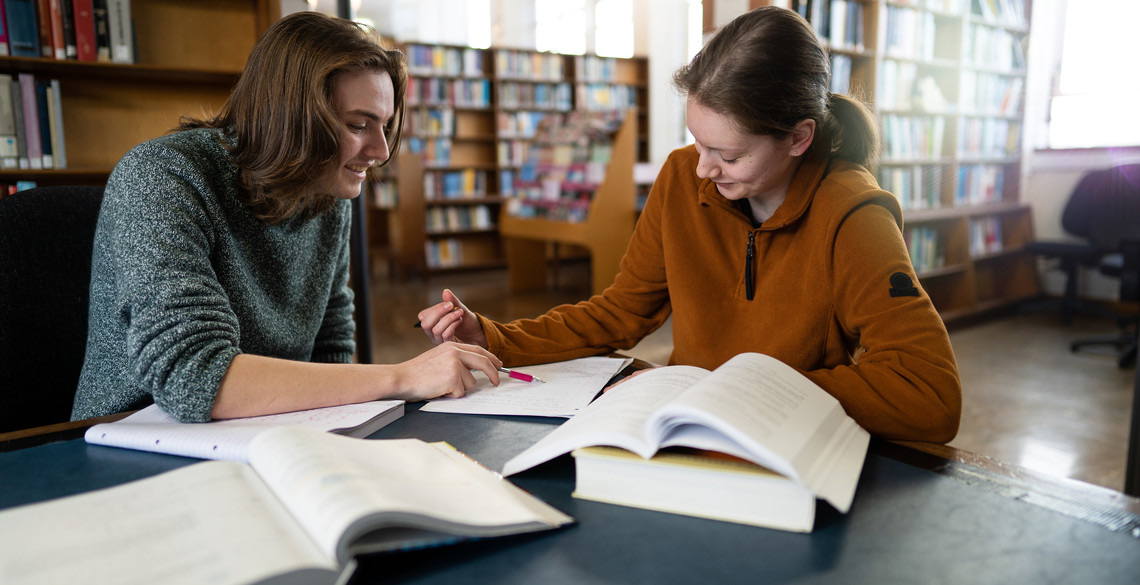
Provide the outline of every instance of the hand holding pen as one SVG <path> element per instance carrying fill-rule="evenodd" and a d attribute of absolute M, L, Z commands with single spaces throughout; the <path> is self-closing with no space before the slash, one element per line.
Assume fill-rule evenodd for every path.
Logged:
<path fill-rule="evenodd" d="M 416 326 L 422 328 L 431 341 L 437 345 L 449 341 L 453 341 L 475 345 L 485 348 L 488 346 L 487 339 L 478 317 L 471 311 L 448 289 L 443 289 L 441 302 L 419 311 Z"/>

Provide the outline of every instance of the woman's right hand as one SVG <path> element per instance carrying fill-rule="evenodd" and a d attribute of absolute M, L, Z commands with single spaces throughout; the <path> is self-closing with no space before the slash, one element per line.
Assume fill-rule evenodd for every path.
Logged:
<path fill-rule="evenodd" d="M 441 397 L 456 398 L 464 396 L 477 382 L 471 370 L 481 370 L 490 380 L 492 384 L 497 386 L 500 380 L 498 368 L 502 366 L 502 361 L 482 347 L 451 342 L 445 342 L 412 359 L 396 365 L 397 377 L 393 391 L 384 397 L 401 399 L 411 402 Z"/>
<path fill-rule="evenodd" d="M 420 311 L 418 315 L 420 326 L 432 342 L 438 345 L 449 341 L 474 345 L 484 348 L 488 346 L 486 335 L 477 316 L 464 305 L 451 290 L 443 289 L 441 302 Z"/>

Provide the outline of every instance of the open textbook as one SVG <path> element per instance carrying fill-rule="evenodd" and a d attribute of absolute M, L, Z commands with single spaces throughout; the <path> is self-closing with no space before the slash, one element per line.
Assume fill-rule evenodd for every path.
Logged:
<path fill-rule="evenodd" d="M 168 585 L 344 582 L 351 574 L 357 555 L 445 544 L 460 540 L 550 530 L 574 521 L 445 444 L 429 444 L 416 439 L 372 440 L 352 438 L 292 425 L 269 429 L 251 441 L 248 465 L 231 461 L 205 461 L 119 486 L 0 512 L 0 584 L 21 585 L 48 583 L 162 583 Z"/>
<path fill-rule="evenodd" d="M 404 415 L 404 402 L 400 400 L 382 400 L 246 418 L 217 420 L 206 423 L 180 423 L 153 404 L 118 421 L 94 425 L 85 432 L 85 441 L 89 443 L 198 458 L 248 461 L 248 449 L 253 438 L 269 428 L 281 426 L 300 426 L 355 437 L 366 437 Z"/>
<path fill-rule="evenodd" d="M 849 510 L 869 443 L 869 434 L 846 414 L 836 399 L 792 368 L 771 357 L 753 352 L 737 355 L 713 371 L 690 366 L 669 366 L 646 371 L 628 379 L 593 402 L 590 406 L 504 465 L 503 474 L 511 475 L 580 448 L 603 445 L 622 448 L 649 460 L 662 447 L 688 447 L 728 454 L 763 466 L 801 485 L 845 514 Z"/>

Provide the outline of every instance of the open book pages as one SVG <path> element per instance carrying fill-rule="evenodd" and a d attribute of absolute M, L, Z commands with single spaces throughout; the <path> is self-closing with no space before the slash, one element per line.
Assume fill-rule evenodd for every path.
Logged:
<path fill-rule="evenodd" d="M 159 583 L 170 585 L 277 583 L 329 584 L 346 580 L 358 554 L 374 551 L 440 545 L 471 537 L 486 537 L 553 529 L 574 521 L 444 444 L 430 444 L 417 440 L 368 440 L 351 438 L 303 427 L 287 426 L 270 429 L 253 439 L 249 464 L 227 461 L 206 461 L 117 486 L 0 512 L 0 583 L 7 585 L 38 585 L 42 583 Z"/>
<path fill-rule="evenodd" d="M 670 366 L 654 369 L 632 377 L 597 399 L 587 408 L 503 466 L 504 475 L 514 474 L 579 448 L 598 445 L 619 447 L 648 458 L 662 447 L 682 446 L 721 452 L 757 463 L 799 482 L 844 513 L 849 509 L 869 442 L 869 434 L 846 415 L 837 400 L 794 369 L 768 356 L 755 353 L 739 354 L 712 372 L 691 366 Z"/>
<path fill-rule="evenodd" d="M 285 426 L 299 426 L 356 437 L 365 437 L 404 415 L 404 402 L 399 400 L 383 400 L 247 418 L 219 420 L 203 423 L 180 423 L 161 410 L 157 405 L 152 405 L 118 421 L 94 425 L 85 432 L 85 439 L 88 443 L 199 458 L 247 461 L 250 442 L 260 433 L 272 427 Z"/>

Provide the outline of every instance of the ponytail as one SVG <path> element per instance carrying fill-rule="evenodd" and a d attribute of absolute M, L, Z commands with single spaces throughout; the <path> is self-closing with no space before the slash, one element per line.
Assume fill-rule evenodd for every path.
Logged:
<path fill-rule="evenodd" d="M 861 101 L 846 95 L 829 93 L 827 111 L 824 122 L 823 135 L 829 144 L 832 156 L 853 162 L 869 168 L 876 163 L 880 153 L 880 145 L 878 129 L 872 113 Z"/>

